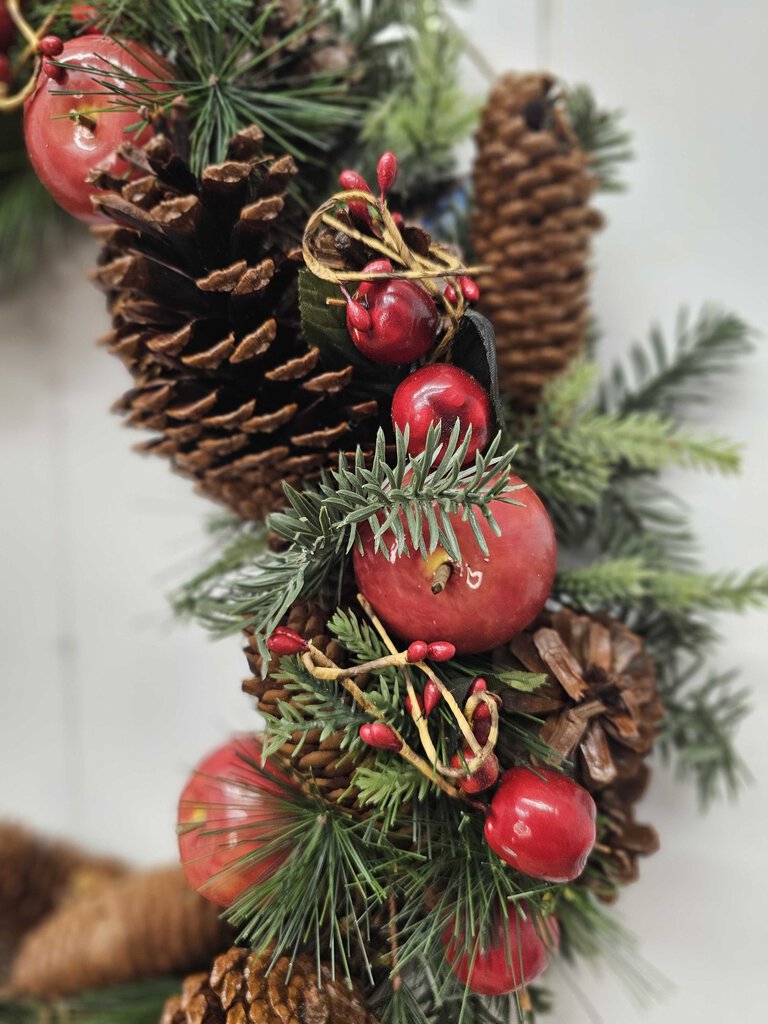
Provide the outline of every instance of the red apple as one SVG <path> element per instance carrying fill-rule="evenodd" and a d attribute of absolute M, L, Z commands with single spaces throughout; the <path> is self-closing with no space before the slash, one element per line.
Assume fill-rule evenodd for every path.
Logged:
<path fill-rule="evenodd" d="M 538 878 L 560 883 L 573 880 L 582 873 L 596 838 L 596 807 L 593 799 L 585 789 L 563 775 L 546 769 L 531 770 L 525 767 L 516 767 L 505 773 L 493 798 L 485 824 L 485 836 L 489 845 L 503 860 L 522 873 Z"/>
<path fill-rule="evenodd" d="M 278 845 L 274 852 L 259 855 L 260 848 L 279 840 L 283 832 L 295 822 L 287 802 L 287 792 L 296 785 L 268 760 L 265 767 L 267 774 L 260 768 L 262 752 L 261 736 L 234 738 L 210 754 L 200 763 L 181 794 L 178 812 L 178 839 L 181 860 L 188 882 L 210 901 L 224 907 L 230 907 L 239 895 L 251 885 L 265 881 L 279 869 L 288 857 L 289 851 Z"/>
<path fill-rule="evenodd" d="M 409 427 L 408 451 L 413 456 L 423 451 L 430 426 L 434 423 L 440 424 L 441 442 L 447 443 L 456 422 L 460 421 L 462 441 L 470 425 L 472 432 L 465 463 L 473 462 L 476 451 L 483 451 L 490 439 L 492 416 L 488 394 L 474 377 L 452 364 L 432 364 L 420 368 L 411 374 L 398 386 L 393 397 L 392 412 L 393 424 L 403 432 Z"/>
<path fill-rule="evenodd" d="M 415 639 L 452 641 L 458 653 L 477 653 L 506 643 L 536 617 L 545 604 L 554 579 L 556 564 L 556 539 L 550 519 L 536 494 L 526 486 L 512 494 L 523 505 L 512 505 L 496 499 L 490 506 L 502 533 L 498 538 L 481 516 L 481 528 L 490 554 L 482 554 L 468 522 L 463 522 L 460 513 L 450 517 L 462 555 L 462 563 L 454 566 L 441 592 L 433 593 L 433 578 L 438 567 L 448 561 L 447 553 L 440 546 L 425 561 L 417 551 L 398 558 L 395 538 L 388 538 L 389 551 L 375 551 L 372 531 L 366 523 L 360 529 L 363 552 L 355 548 L 353 562 L 357 586 L 389 628 L 407 642 Z M 521 484 L 519 478 L 510 475 L 510 486 Z"/>
<path fill-rule="evenodd" d="M 557 919 L 551 915 L 537 925 L 528 906 L 524 905 L 525 918 L 512 907 L 500 913 L 488 939 L 476 949 L 471 941 L 467 942 L 465 932 L 459 929 L 455 920 L 446 928 L 441 937 L 446 950 L 446 956 L 454 974 L 474 992 L 488 996 L 500 996 L 514 991 L 536 979 L 548 966 L 550 952 L 557 950 L 559 942 L 559 927 Z"/>
<path fill-rule="evenodd" d="M 148 126 L 138 134 L 132 131 L 141 120 L 139 108 L 142 104 L 152 105 L 156 97 L 169 89 L 170 68 L 152 51 L 135 43 L 122 42 L 101 36 L 87 36 L 67 41 L 58 61 L 69 66 L 55 82 L 42 71 L 24 109 L 25 142 L 31 162 L 42 183 L 61 206 L 76 217 L 91 222 L 101 218 L 93 212 L 91 197 L 99 192 L 86 181 L 88 174 L 97 167 L 117 176 L 128 176 L 132 169 L 116 153 L 123 142 L 145 143 L 151 136 L 153 130 Z M 110 72 L 109 83 L 131 92 L 133 102 L 118 110 L 103 108 L 126 103 L 107 89 L 103 75 L 94 72 Z"/>
<path fill-rule="evenodd" d="M 405 364 L 419 359 L 431 349 L 435 342 L 439 319 L 437 308 L 431 297 L 421 286 L 406 280 L 364 282 L 357 294 L 359 302 L 348 305 L 347 326 L 355 346 L 372 361 L 385 364 Z M 360 314 L 359 307 L 369 314 L 369 322 Z"/>

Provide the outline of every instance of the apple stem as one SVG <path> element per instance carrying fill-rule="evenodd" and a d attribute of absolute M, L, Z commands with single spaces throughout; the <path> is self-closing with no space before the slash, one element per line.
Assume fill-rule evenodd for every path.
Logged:
<path fill-rule="evenodd" d="M 92 133 L 95 133 L 97 126 L 96 120 L 87 115 L 73 109 L 70 113 L 70 118 L 79 125 L 85 128 Z"/>
<path fill-rule="evenodd" d="M 453 564 L 449 560 L 440 564 L 435 571 L 432 577 L 431 587 L 431 591 L 434 595 L 438 595 L 445 589 L 453 571 Z"/>

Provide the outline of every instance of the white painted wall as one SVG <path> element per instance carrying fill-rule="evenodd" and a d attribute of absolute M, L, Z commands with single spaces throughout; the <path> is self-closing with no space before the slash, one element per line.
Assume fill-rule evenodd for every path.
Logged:
<path fill-rule="evenodd" d="M 101 298 L 83 279 L 93 253 L 88 240 L 67 251 L 42 281 L 0 306 L 0 680 L 0 813 L 146 863 L 173 855 L 174 801 L 189 768 L 219 737 L 251 723 L 250 703 L 238 690 L 244 666 L 236 641 L 213 646 L 199 630 L 173 625 L 163 596 L 169 586 L 198 564 L 206 505 L 161 463 L 130 454 L 133 437 L 105 413 L 126 382 L 122 366 L 92 345 L 107 326 Z M 602 359 L 619 355 L 657 317 L 670 328 L 677 306 L 717 298 L 765 330 L 768 320 L 768 191 L 765 187 L 767 78 L 763 68 L 768 6 L 756 2 L 585 0 L 478 0 L 460 19 L 496 70 L 546 66 L 572 80 L 588 80 L 604 103 L 628 109 L 639 160 L 629 169 L 630 193 L 603 202 L 611 223 L 598 242 L 595 299 L 606 333 Z M 627 891 L 621 906 L 624 921 L 642 937 L 644 956 L 676 982 L 676 992 L 641 1014 L 611 979 L 579 980 L 605 1024 L 717 1024 L 726 1019 L 748 1024 L 764 1019 L 763 951 L 768 940 L 765 874 L 766 800 L 765 690 L 762 676 L 767 618 L 756 613 L 729 623 L 721 665 L 740 664 L 755 690 L 756 713 L 741 731 L 741 748 L 757 779 L 736 805 L 719 807 L 704 820 L 697 815 L 692 793 L 659 771 L 645 810 L 661 831 L 663 850 L 644 866 L 642 883 Z M 765 449 L 768 356 L 763 348 L 703 415 L 706 425 L 748 444 L 744 475 L 737 482 L 680 475 L 678 488 L 691 504 L 709 565 L 746 569 L 767 557 L 763 510 L 768 500 Z M 579 1024 L 593 1019 L 563 980 L 556 1024 Z M 467 68 L 467 89 L 484 89 L 480 75 Z"/>

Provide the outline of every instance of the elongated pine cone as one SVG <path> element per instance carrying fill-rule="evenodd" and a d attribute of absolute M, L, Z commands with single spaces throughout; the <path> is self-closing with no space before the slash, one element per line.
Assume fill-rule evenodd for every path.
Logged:
<path fill-rule="evenodd" d="M 500 654 L 508 665 L 510 651 L 516 664 L 528 671 L 546 673 L 550 679 L 530 695 L 508 690 L 503 693 L 504 708 L 544 719 L 541 738 L 575 765 L 575 779 L 591 791 L 606 827 L 593 856 L 590 882 L 604 900 L 616 898 L 616 884 L 625 884 L 638 878 L 638 857 L 658 850 L 658 836 L 653 827 L 635 822 L 635 806 L 645 792 L 650 776 L 647 760 L 658 732 L 663 709 L 657 692 L 655 666 L 640 637 L 619 622 L 603 614 L 579 615 L 567 609 L 542 616 L 534 625 L 513 639 Z M 515 752 L 501 744 L 498 750 L 503 760 L 511 761 Z"/>
<path fill-rule="evenodd" d="M 377 1024 L 377 1019 L 367 1008 L 359 992 L 332 978 L 330 970 L 323 965 L 318 977 L 314 958 L 301 954 L 291 959 L 280 957 L 270 972 L 266 973 L 271 959 L 269 953 L 260 956 L 245 949 L 234 947 L 215 960 L 211 972 L 188 976 L 179 996 L 172 997 L 166 1004 L 160 1024 Z"/>
<path fill-rule="evenodd" d="M 475 207 L 470 233 L 477 261 L 492 268 L 476 278 L 481 290 L 480 309 L 492 322 L 496 332 L 501 390 L 528 408 L 535 405 L 546 381 L 559 374 L 586 343 L 589 318 L 588 284 L 591 235 L 601 224 L 601 215 L 588 204 L 597 181 L 590 172 L 588 155 L 581 149 L 556 96 L 554 77 L 541 73 L 507 74 L 496 83 L 483 111 L 477 135 L 477 154 L 473 171 Z"/>
<path fill-rule="evenodd" d="M 158 134 L 142 149 L 122 148 L 142 176 L 129 182 L 97 174 L 96 183 L 109 191 L 95 202 L 115 223 L 93 229 L 104 245 L 93 279 L 107 294 L 113 325 L 103 344 L 126 364 L 134 384 L 116 406 L 128 424 L 154 434 L 138 450 L 168 457 L 176 471 L 194 479 L 201 494 L 223 503 L 244 518 L 260 518 L 284 504 L 283 480 L 300 487 L 366 434 L 361 425 L 377 416 L 377 402 L 351 399 L 346 392 L 353 378 L 352 365 L 322 366 L 319 349 L 308 347 L 300 333 L 296 278 L 302 263 L 300 241 L 304 217 L 286 190 L 297 169 L 291 156 L 272 157 L 263 152 L 261 131 L 254 126 L 233 137 L 226 162 L 208 167 L 196 178 L 165 136 Z"/>
<path fill-rule="evenodd" d="M 18 824 L 3 821 L 0 825 L 0 978 L 5 978 L 16 950 L 24 935 L 61 905 L 94 890 L 103 884 L 126 873 L 127 868 L 115 859 L 93 856 L 66 842 L 45 838 Z"/>
<path fill-rule="evenodd" d="M 367 759 L 349 755 L 341 748 L 347 733 L 342 729 L 321 740 L 321 729 L 292 734 L 291 740 L 280 747 L 278 754 L 300 774 L 312 777 L 313 784 L 322 797 L 330 803 L 348 807 L 355 805 L 360 792 L 352 785 L 352 777 L 358 766 Z M 280 703 L 289 704 L 293 711 L 308 719 L 312 719 L 312 704 L 307 695 L 290 688 L 269 671 L 262 679 L 263 663 L 254 634 L 245 634 L 248 642 L 245 653 L 253 675 L 242 684 L 245 692 L 257 698 L 259 711 L 276 719 L 282 717 Z M 320 649 L 337 664 L 344 665 L 344 648 L 326 632 L 328 614 L 317 601 L 297 601 L 291 608 L 284 623 Z"/>
<path fill-rule="evenodd" d="M 218 910 L 190 888 L 179 866 L 132 873 L 65 905 L 28 934 L 19 949 L 11 974 L 11 987 L 16 993 L 46 998 L 164 975 L 199 969 L 230 944 L 233 932 L 218 919 Z"/>

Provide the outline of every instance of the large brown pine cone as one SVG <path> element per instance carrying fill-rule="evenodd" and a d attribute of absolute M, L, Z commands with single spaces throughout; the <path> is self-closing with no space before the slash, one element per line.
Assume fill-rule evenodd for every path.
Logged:
<path fill-rule="evenodd" d="M 179 866 L 129 874 L 67 904 L 26 935 L 15 960 L 11 975 L 11 987 L 16 993 L 46 998 L 202 968 L 232 941 L 232 931 L 219 920 L 218 910 L 190 888 Z"/>
<path fill-rule="evenodd" d="M 129 424 L 155 435 L 139 449 L 169 458 L 174 468 L 197 482 L 198 490 L 246 518 L 260 518 L 284 504 L 282 484 L 285 479 L 299 487 L 337 459 L 338 449 L 352 446 L 367 435 L 360 425 L 377 417 L 377 402 L 348 396 L 354 369 L 348 365 L 323 366 L 318 348 L 308 348 L 300 333 L 297 288 L 303 215 L 286 190 L 297 169 L 291 157 L 264 154 L 260 129 L 252 127 L 233 137 L 227 160 L 195 177 L 165 136 L 158 135 L 142 150 L 128 149 L 125 156 L 139 168 L 142 176 L 128 183 L 100 175 L 96 183 L 109 190 L 96 204 L 118 224 L 94 229 L 104 246 L 94 280 L 107 294 L 114 327 L 103 343 L 123 360 L 133 377 L 133 386 L 116 406 Z"/>
<path fill-rule="evenodd" d="M 318 977 L 314 958 L 301 954 L 293 958 L 280 957 L 267 975 L 270 954 L 260 956 L 245 949 L 234 947 L 215 960 L 211 972 L 189 976 L 184 983 L 181 994 L 167 1001 L 160 1024 L 377 1024 L 377 1019 L 367 1008 L 360 993 L 333 979 L 329 969 L 323 966 Z"/>
<path fill-rule="evenodd" d="M 476 278 L 481 290 L 480 308 L 492 321 L 496 332 L 501 390 L 525 406 L 535 406 L 545 382 L 560 373 L 586 343 L 589 318 L 588 287 L 591 236 L 601 223 L 601 217 L 588 203 L 597 182 L 590 172 L 588 155 L 581 149 L 556 96 L 554 77 L 540 73 L 523 74 L 509 73 L 498 81 L 488 98 L 477 134 L 477 154 L 474 166 L 475 211 L 472 222 L 472 244 L 478 261 L 493 268 Z"/>
<path fill-rule="evenodd" d="M 576 780 L 592 792 L 606 828 L 593 858 L 592 881 L 602 898 L 614 898 L 615 882 L 623 884 L 638 878 L 638 856 L 655 852 L 659 839 L 653 827 L 635 822 L 635 806 L 646 790 L 650 774 L 646 761 L 657 735 L 663 710 L 656 688 L 655 666 L 640 637 L 621 623 L 603 614 L 579 615 L 567 609 L 543 616 L 530 628 L 517 636 L 499 654 L 508 664 L 510 651 L 515 663 L 529 671 L 547 673 L 549 681 L 530 695 L 506 690 L 502 698 L 507 709 L 543 718 L 542 739 L 574 763 Z M 499 749 L 502 760 L 514 758 L 514 749 L 505 747 L 503 735 Z M 601 872 L 606 880 L 594 877 Z"/>
<path fill-rule="evenodd" d="M 346 734 L 343 729 L 320 740 L 321 730 L 293 733 L 291 741 L 279 748 L 278 754 L 303 776 L 311 776 L 312 784 L 323 798 L 330 803 L 348 807 L 355 805 L 360 792 L 352 785 L 352 777 L 358 766 L 366 760 L 351 756 L 341 748 Z M 306 695 L 293 692 L 269 671 L 262 679 L 263 663 L 254 634 L 246 634 L 248 645 L 244 651 L 253 675 L 242 686 L 247 693 L 257 698 L 259 710 L 270 716 L 281 717 L 279 703 L 288 703 L 305 718 L 312 719 L 312 703 L 306 699 Z M 314 644 L 337 664 L 344 665 L 344 648 L 325 631 L 329 615 L 317 601 L 297 601 L 291 608 L 284 623 Z"/>
<path fill-rule="evenodd" d="M 24 935 L 62 904 L 94 890 L 106 882 L 124 874 L 128 869 L 120 862 L 110 858 L 93 856 L 66 842 L 45 838 L 15 823 L 0 823 L 0 979 L 5 977 L 16 950 Z"/>

